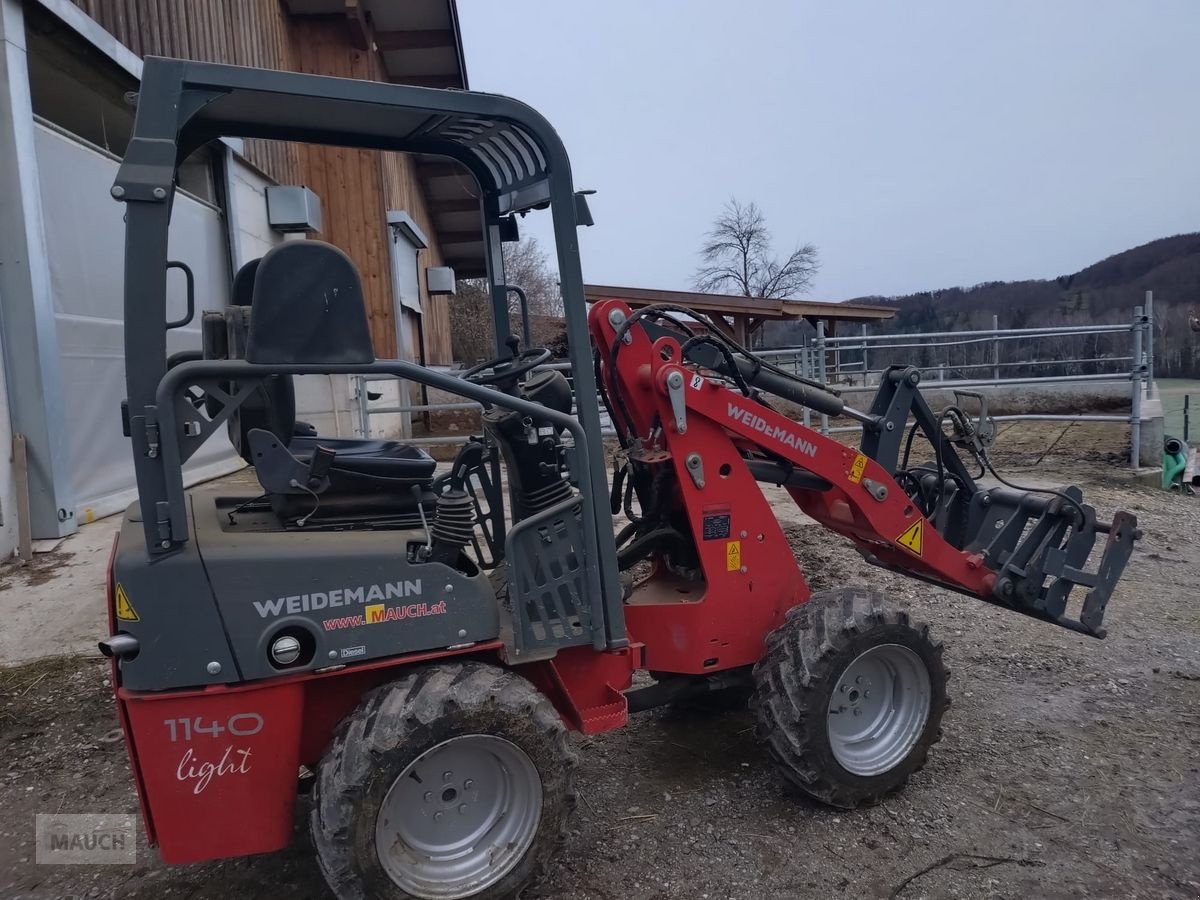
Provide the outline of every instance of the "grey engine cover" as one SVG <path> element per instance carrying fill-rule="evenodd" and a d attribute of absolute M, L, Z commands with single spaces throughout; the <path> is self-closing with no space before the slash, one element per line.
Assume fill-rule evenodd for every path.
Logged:
<path fill-rule="evenodd" d="M 199 588 L 193 581 L 206 572 L 211 595 L 200 608 L 186 615 L 155 616 L 156 645 L 172 646 L 179 657 L 168 673 L 161 664 L 141 667 L 142 655 L 123 666 L 123 681 L 130 689 L 157 689 L 252 679 L 494 639 L 499 633 L 499 609 L 494 593 L 485 574 L 466 575 L 440 563 L 409 564 L 406 552 L 409 541 L 423 541 L 424 533 L 392 530 L 323 532 L 231 529 L 227 515 L 229 491 L 192 491 L 193 540 L 186 548 L 194 547 L 204 565 L 190 568 L 188 594 Z M 280 670 L 269 661 L 269 646 L 281 632 L 299 629 L 311 636 L 316 652 L 308 665 Z M 209 675 L 194 643 L 197 635 L 220 630 L 222 624 L 239 674 L 222 671 L 223 678 Z M 143 576 L 139 580 L 145 596 L 168 596 L 181 592 L 178 580 Z M 132 539 L 146 556 L 139 535 L 122 534 L 122 545 Z"/>

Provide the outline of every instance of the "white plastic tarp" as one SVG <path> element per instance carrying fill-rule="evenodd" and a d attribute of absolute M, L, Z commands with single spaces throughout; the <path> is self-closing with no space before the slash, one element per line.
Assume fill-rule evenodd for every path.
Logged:
<path fill-rule="evenodd" d="M 121 430 L 120 403 L 125 396 L 123 338 L 124 205 L 109 196 L 119 162 L 113 157 L 39 123 L 36 137 L 46 238 L 65 397 L 77 522 L 81 524 L 124 509 L 136 496 L 130 443 Z M 231 286 L 222 215 L 214 207 L 177 192 L 173 209 L 169 247 L 169 258 L 187 263 L 195 274 L 196 317 L 189 326 L 168 332 L 168 353 L 200 347 L 200 311 L 225 306 Z M 189 461 L 184 476 L 189 484 L 234 471 L 242 466 L 221 428 Z M 181 318 L 186 304 L 184 274 L 171 269 L 168 278 L 168 319 Z"/>

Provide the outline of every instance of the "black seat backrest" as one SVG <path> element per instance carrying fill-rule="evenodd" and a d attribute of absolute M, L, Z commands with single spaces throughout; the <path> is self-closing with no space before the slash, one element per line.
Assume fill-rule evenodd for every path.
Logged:
<path fill-rule="evenodd" d="M 259 364 L 283 364 L 294 363 L 345 365 L 372 363 L 374 356 L 360 277 L 350 258 L 336 247 L 319 241 L 303 240 L 286 242 L 270 250 L 260 261 L 253 277 L 252 312 L 245 356 L 247 361 Z"/>
<path fill-rule="evenodd" d="M 248 397 L 227 422 L 227 431 L 231 444 L 246 461 L 253 464 L 249 435 L 252 430 L 262 429 L 270 432 L 287 444 L 295 430 L 295 393 L 292 375 L 276 375 L 268 378 Z M 243 314 L 250 311 L 257 272 L 262 259 L 254 259 L 242 265 L 234 277 L 231 295 L 231 307 L 219 314 L 213 314 L 218 320 L 220 358 L 229 358 L 229 350 L 241 350 L 245 342 L 245 321 L 251 317 Z M 209 413 L 214 416 L 220 409 L 220 404 L 212 400 Z M 236 393 L 236 385 L 226 385 L 228 392 Z"/>
<path fill-rule="evenodd" d="M 252 307 L 254 286 L 258 269 L 262 259 L 258 258 L 247 262 L 241 266 L 234 278 L 232 289 L 231 305 L 241 307 Z"/>

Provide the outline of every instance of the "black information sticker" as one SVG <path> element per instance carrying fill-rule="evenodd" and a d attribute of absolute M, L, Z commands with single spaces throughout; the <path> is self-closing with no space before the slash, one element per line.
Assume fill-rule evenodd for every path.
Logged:
<path fill-rule="evenodd" d="M 730 513 L 722 513 L 718 514 L 705 514 L 702 519 L 703 529 L 703 541 L 727 539 L 730 535 L 731 519 Z"/>

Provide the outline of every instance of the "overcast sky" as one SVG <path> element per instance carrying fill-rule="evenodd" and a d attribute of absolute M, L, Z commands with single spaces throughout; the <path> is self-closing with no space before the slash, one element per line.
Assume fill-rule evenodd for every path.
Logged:
<path fill-rule="evenodd" d="M 508 94 L 534 105 L 554 123 L 572 156 L 576 187 L 594 188 L 595 227 L 583 230 L 584 275 L 587 281 L 640 287 L 689 288 L 703 232 L 729 196 L 760 204 L 780 247 L 811 241 L 821 250 L 822 268 L 810 297 L 837 299 L 1069 273 L 1120 250 L 1163 236 L 1200 229 L 1200 0 L 858 0 L 740 0 L 605 0 L 601 2 L 458 0 L 471 88 Z"/>

